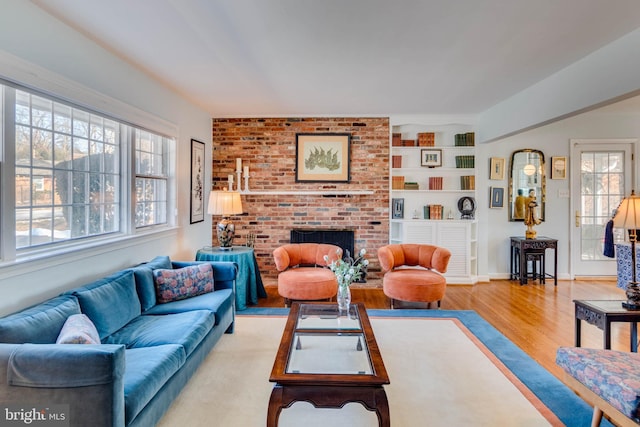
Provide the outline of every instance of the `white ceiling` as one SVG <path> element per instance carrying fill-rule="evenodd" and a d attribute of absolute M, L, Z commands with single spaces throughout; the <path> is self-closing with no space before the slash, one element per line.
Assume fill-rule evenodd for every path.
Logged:
<path fill-rule="evenodd" d="M 210 0 L 31 0 L 36 4 L 170 87 L 215 116 L 453 114 L 477 114 L 628 33 L 640 27 L 640 0 Z"/>

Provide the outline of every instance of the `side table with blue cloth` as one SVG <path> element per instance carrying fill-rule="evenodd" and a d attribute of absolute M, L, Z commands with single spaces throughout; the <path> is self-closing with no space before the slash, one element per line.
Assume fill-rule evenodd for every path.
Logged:
<path fill-rule="evenodd" d="M 633 271 L 632 273 L 631 252 L 631 248 L 630 244 L 619 243 L 615 245 L 615 251 L 617 262 L 617 287 L 626 290 L 628 284 L 632 279 Z M 637 272 L 640 272 L 640 251 L 637 251 L 636 256 L 636 260 Z"/>
<path fill-rule="evenodd" d="M 266 293 L 258 267 L 253 248 L 242 246 L 233 246 L 232 250 L 221 251 L 219 247 L 208 247 L 198 250 L 196 256 L 196 261 L 228 261 L 235 262 L 238 266 L 238 272 L 236 280 L 236 310 L 240 311 L 246 309 L 248 304 L 258 304 L 258 298 L 266 298 Z"/>

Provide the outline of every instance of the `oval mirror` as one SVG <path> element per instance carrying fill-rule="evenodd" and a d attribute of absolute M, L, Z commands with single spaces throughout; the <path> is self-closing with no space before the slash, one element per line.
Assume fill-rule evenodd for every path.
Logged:
<path fill-rule="evenodd" d="M 543 222 L 545 218 L 546 184 L 545 175 L 544 155 L 540 150 L 525 149 L 514 152 L 511 157 L 509 181 L 509 193 L 508 197 L 509 203 L 509 221 L 524 221 L 526 206 L 531 199 L 534 196 L 537 203 L 535 210 L 535 216 Z"/>

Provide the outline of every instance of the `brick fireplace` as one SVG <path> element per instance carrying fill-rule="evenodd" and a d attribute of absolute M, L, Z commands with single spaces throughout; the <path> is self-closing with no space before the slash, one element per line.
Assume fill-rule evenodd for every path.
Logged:
<path fill-rule="evenodd" d="M 226 187 L 228 174 L 234 174 L 237 157 L 250 167 L 250 190 L 254 192 L 278 192 L 278 194 L 242 194 L 243 206 L 246 214 L 232 218 L 236 226 L 236 244 L 244 244 L 247 232 L 256 234 L 255 249 L 259 267 L 266 284 L 273 283 L 278 276 L 273 263 L 272 252 L 276 247 L 289 242 L 291 229 L 348 229 L 354 232 L 354 250 L 368 249 L 369 277 L 378 277 L 377 248 L 388 243 L 389 227 L 389 118 L 227 118 L 213 120 L 212 186 L 215 190 Z M 296 133 L 315 133 L 349 133 L 351 137 L 351 179 L 349 183 L 300 183 L 295 181 Z M 314 195 L 294 193 L 304 191 L 333 190 L 370 190 L 372 194 L 333 194 Z M 212 242 L 217 238 L 212 229 Z"/>

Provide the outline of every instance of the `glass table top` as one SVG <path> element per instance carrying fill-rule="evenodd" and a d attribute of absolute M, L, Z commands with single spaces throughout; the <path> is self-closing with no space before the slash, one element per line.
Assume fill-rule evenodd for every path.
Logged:
<path fill-rule="evenodd" d="M 361 330 L 362 328 L 357 308 L 353 305 L 349 306 L 348 313 L 340 313 L 336 305 L 301 304 L 295 328 L 297 330 L 303 329 L 318 330 Z"/>

